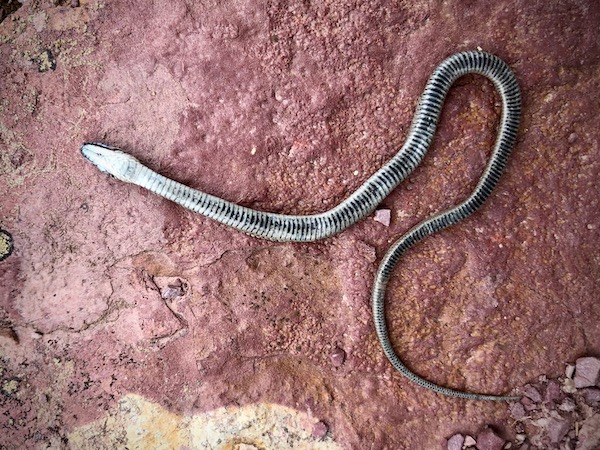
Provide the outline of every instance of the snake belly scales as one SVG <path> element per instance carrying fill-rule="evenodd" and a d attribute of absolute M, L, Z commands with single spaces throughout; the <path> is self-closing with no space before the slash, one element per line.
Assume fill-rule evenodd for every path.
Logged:
<path fill-rule="evenodd" d="M 394 243 L 384 256 L 376 273 L 372 295 L 372 308 L 376 333 L 386 356 L 399 372 L 418 385 L 441 394 L 473 400 L 514 400 L 519 397 L 471 393 L 439 386 L 415 374 L 403 364 L 392 347 L 386 323 L 384 300 L 386 286 L 396 263 L 407 250 L 425 237 L 457 223 L 469 216 L 481 206 L 497 184 L 516 139 L 520 120 L 521 98 L 517 80 L 507 64 L 496 56 L 480 51 L 468 51 L 455 54 L 444 60 L 433 72 L 420 98 L 406 141 L 397 154 L 343 201 L 329 211 L 311 215 L 286 215 L 253 210 L 191 188 L 154 172 L 131 156 L 113 147 L 96 143 L 85 143 L 81 148 L 82 154 L 100 170 L 122 181 L 135 184 L 177 203 L 186 208 L 253 236 L 274 241 L 306 242 L 319 240 L 337 234 L 372 213 L 381 201 L 409 175 L 423 159 L 432 141 L 446 95 L 457 78 L 470 73 L 483 75 L 493 83 L 501 98 L 502 110 L 496 141 L 487 165 L 474 191 L 461 203 L 418 224 Z"/>

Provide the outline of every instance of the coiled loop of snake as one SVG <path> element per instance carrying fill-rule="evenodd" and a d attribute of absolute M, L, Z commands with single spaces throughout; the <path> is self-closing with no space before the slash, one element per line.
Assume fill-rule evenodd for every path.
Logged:
<path fill-rule="evenodd" d="M 394 243 L 383 258 L 375 278 L 372 299 L 372 307 L 377 335 L 386 355 L 394 367 L 413 382 L 442 394 L 476 400 L 512 400 L 516 397 L 475 394 L 441 387 L 422 378 L 412 372 L 400 361 L 391 344 L 386 324 L 384 303 L 385 289 L 393 268 L 403 253 L 423 238 L 465 219 L 481 206 L 497 184 L 516 139 L 520 118 L 521 101 L 518 83 L 510 68 L 496 56 L 480 51 L 456 53 L 442 62 L 432 74 L 419 101 L 406 142 L 398 153 L 345 200 L 329 211 L 312 215 L 285 215 L 253 210 L 204 193 L 162 176 L 143 165 L 133 157 L 114 148 L 101 144 L 84 144 L 81 149 L 82 154 L 101 170 L 123 181 L 136 184 L 196 212 L 241 231 L 262 238 L 277 241 L 305 242 L 319 240 L 338 233 L 370 214 L 387 195 L 417 167 L 424 157 L 432 141 L 447 92 L 457 78 L 469 73 L 480 74 L 491 80 L 499 94 L 502 102 L 502 114 L 496 142 L 486 168 L 474 191 L 460 204 L 420 223 Z"/>

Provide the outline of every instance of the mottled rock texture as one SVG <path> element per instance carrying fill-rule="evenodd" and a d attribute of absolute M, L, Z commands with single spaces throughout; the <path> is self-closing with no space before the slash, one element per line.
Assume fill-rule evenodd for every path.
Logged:
<path fill-rule="evenodd" d="M 549 380 L 544 376 L 540 376 L 538 383 L 527 385 L 524 390 L 524 395 L 520 402 L 513 404 L 510 409 L 512 418 L 516 420 L 515 427 L 517 432 L 516 447 L 520 450 L 570 449 L 580 450 L 600 448 L 600 389 L 593 387 L 575 388 L 573 381 L 568 375 L 562 378 Z M 577 365 L 594 363 L 594 358 L 578 358 Z M 483 450 L 479 445 L 478 436 L 478 449 Z"/>
<path fill-rule="evenodd" d="M 163 414 L 163 426 L 229 408 L 291 408 L 301 416 L 302 431 L 282 437 L 278 449 L 302 439 L 350 449 L 442 449 L 455 433 L 474 434 L 488 423 L 506 440 L 516 433 L 506 403 L 472 403 L 441 397 L 413 385 L 393 371 L 379 348 L 371 320 L 369 294 L 378 259 L 394 240 L 418 221 L 462 199 L 474 187 L 494 141 L 500 108 L 492 85 L 473 75 L 461 79 L 449 94 L 434 145 L 422 165 L 380 207 L 392 210 L 389 228 L 369 218 L 337 236 L 315 244 L 276 244 L 247 237 L 134 187 L 107 178 L 81 159 L 78 149 L 83 141 L 100 141 L 122 147 L 161 173 L 206 191 L 254 208 L 297 214 L 324 211 L 345 197 L 398 150 L 408 130 L 416 101 L 435 65 L 453 52 L 480 47 L 505 59 L 515 71 L 523 90 L 523 118 L 519 140 L 504 177 L 488 203 L 471 219 L 424 241 L 401 260 L 388 289 L 388 316 L 396 349 L 408 366 L 440 385 L 501 394 L 521 387 L 545 373 L 553 377 L 564 372 L 563 362 L 600 353 L 599 220 L 598 202 L 600 86 L 599 3 L 578 1 L 444 2 L 241 1 L 161 2 L 29 0 L 0 23 L 0 227 L 13 235 L 15 251 L 0 264 L 0 443 L 22 448 L 76 446 L 80 435 L 111 448 L 134 443 L 116 427 L 93 426 L 106 420 L 129 420 L 130 415 L 114 413 L 133 394 Z M 255 445 L 250 438 L 225 448 Z M 267 424 L 276 415 L 254 413 Z"/>

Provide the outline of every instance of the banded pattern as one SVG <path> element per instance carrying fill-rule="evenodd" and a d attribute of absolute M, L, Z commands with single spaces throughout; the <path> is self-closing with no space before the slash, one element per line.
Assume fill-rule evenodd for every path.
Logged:
<path fill-rule="evenodd" d="M 399 239 L 384 256 L 376 275 L 372 298 L 373 313 L 377 334 L 386 355 L 396 369 L 419 385 L 442 394 L 477 400 L 511 400 L 515 397 L 473 394 L 440 387 L 416 375 L 403 365 L 390 343 L 385 317 L 384 299 L 386 286 L 394 266 L 405 251 L 425 237 L 460 221 L 472 214 L 484 202 L 496 185 L 515 141 L 520 119 L 520 91 L 513 73 L 505 63 L 494 55 L 479 51 L 457 53 L 443 61 L 432 74 L 419 101 L 407 139 L 398 153 L 346 199 L 331 210 L 319 214 L 294 216 L 259 211 L 243 207 L 189 187 L 154 172 L 129 155 L 107 145 L 87 143 L 81 147 L 82 154 L 101 170 L 123 181 L 136 184 L 196 212 L 248 234 L 269 240 L 303 242 L 319 240 L 338 233 L 370 214 L 385 197 L 418 166 L 424 157 L 432 141 L 447 92 L 456 79 L 468 73 L 481 74 L 492 81 L 502 100 L 502 115 L 496 142 L 486 169 L 472 194 L 457 206 L 422 222 Z"/>

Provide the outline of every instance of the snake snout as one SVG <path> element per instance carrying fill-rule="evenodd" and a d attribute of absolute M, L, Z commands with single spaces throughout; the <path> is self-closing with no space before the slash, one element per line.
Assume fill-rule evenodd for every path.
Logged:
<path fill-rule="evenodd" d="M 93 164 L 101 171 L 106 173 L 110 173 L 108 170 L 105 150 L 109 150 L 107 148 L 97 144 L 91 143 L 85 143 L 81 146 L 80 150 L 83 156 L 89 161 Z"/>
<path fill-rule="evenodd" d="M 113 147 L 107 146 L 103 144 L 91 143 L 85 143 L 80 148 L 81 154 L 101 171 L 123 181 L 129 182 L 130 170 L 134 158 Z"/>

